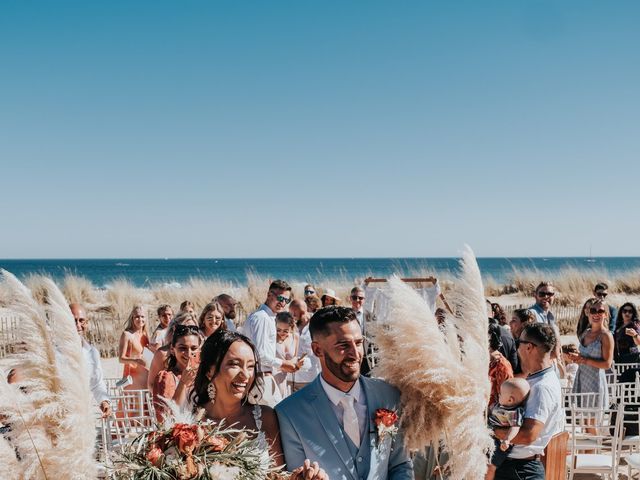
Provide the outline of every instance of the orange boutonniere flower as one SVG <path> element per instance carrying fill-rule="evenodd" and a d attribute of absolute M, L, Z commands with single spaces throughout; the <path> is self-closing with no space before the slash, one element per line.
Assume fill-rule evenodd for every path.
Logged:
<path fill-rule="evenodd" d="M 385 437 L 389 434 L 392 438 L 398 433 L 398 427 L 397 423 L 399 418 L 396 412 L 382 408 L 376 410 L 374 417 L 374 422 L 376 426 L 378 440 L 378 444 L 381 444 Z"/>

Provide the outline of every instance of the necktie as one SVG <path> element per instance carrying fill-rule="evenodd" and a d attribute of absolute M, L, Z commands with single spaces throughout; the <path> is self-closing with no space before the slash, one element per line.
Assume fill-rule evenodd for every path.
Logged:
<path fill-rule="evenodd" d="M 351 396 L 345 396 L 341 398 L 340 402 L 343 408 L 343 427 L 345 432 L 354 443 L 356 447 L 360 447 L 360 430 L 357 416 L 354 405 L 355 403 L 355 398 Z"/>

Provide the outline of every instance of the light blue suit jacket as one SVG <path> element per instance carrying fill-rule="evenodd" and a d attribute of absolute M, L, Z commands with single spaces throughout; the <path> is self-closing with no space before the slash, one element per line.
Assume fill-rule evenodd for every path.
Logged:
<path fill-rule="evenodd" d="M 278 418 L 283 449 L 287 466 L 290 470 L 302 465 L 305 459 L 318 462 L 332 480 L 405 480 L 414 479 L 413 466 L 403 443 L 402 430 L 393 439 L 388 435 L 380 444 L 373 419 L 376 409 L 383 408 L 398 411 L 400 404 L 399 391 L 382 380 L 360 377 L 360 382 L 366 397 L 368 421 L 367 431 L 357 452 L 347 442 L 344 431 L 338 421 L 318 376 L 311 384 L 281 402 L 275 407 Z"/>

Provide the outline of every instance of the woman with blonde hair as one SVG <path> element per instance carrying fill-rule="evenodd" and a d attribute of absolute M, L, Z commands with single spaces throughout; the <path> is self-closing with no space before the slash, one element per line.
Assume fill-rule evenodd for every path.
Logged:
<path fill-rule="evenodd" d="M 608 305 L 597 298 L 589 308 L 589 327 L 585 331 L 580 339 L 579 354 L 568 354 L 569 359 L 578 364 L 578 370 L 575 377 L 573 388 L 573 393 L 599 393 L 594 405 L 577 405 L 581 407 L 608 407 L 608 392 L 605 371 L 610 368 L 613 362 L 614 346 L 613 337 L 609 330 L 607 321 L 609 313 Z"/>
<path fill-rule="evenodd" d="M 318 309 L 322 308 L 322 301 L 317 295 L 313 294 L 312 295 L 306 296 L 304 300 L 306 305 L 307 305 L 308 312 L 312 314 L 316 312 Z"/>
<path fill-rule="evenodd" d="M 589 310 L 591 306 L 596 299 L 597 298 L 590 298 L 585 301 L 581 310 L 576 329 L 576 334 L 579 340 L 589 326 Z"/>
<path fill-rule="evenodd" d="M 213 301 L 205 306 L 200 315 L 198 321 L 198 325 L 204 340 L 217 331 L 219 328 L 226 329 L 226 323 L 224 320 L 225 316 L 224 311 L 220 303 Z"/>
<path fill-rule="evenodd" d="M 146 313 L 143 306 L 138 305 L 133 307 L 129 316 L 124 330 L 120 338 L 119 345 L 119 362 L 124 364 L 123 374 L 123 378 L 131 376 L 132 380 L 131 384 L 125 387 L 125 389 L 142 389 L 147 388 L 148 369 L 143 358 L 143 349 L 149 345 L 149 338 L 146 321 Z"/>

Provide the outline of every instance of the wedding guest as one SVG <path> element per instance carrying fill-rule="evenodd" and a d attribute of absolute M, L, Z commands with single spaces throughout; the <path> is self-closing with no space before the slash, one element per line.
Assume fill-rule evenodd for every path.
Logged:
<path fill-rule="evenodd" d="M 192 314 L 195 314 L 195 308 L 194 304 L 190 301 L 189 300 L 185 300 L 180 304 L 179 313 L 184 312 Z"/>
<path fill-rule="evenodd" d="M 164 338 L 166 334 L 168 326 L 173 316 L 173 311 L 171 305 L 164 304 L 157 309 L 157 313 L 159 322 L 152 335 L 149 346 L 149 349 L 154 352 L 164 344 Z"/>
<path fill-rule="evenodd" d="M 584 333 L 589 327 L 589 311 L 591 306 L 596 299 L 597 298 L 590 298 L 585 301 L 582 307 L 578 320 L 576 330 L 577 339 L 581 338 Z"/>
<path fill-rule="evenodd" d="M 265 405 L 274 406 L 282 399 L 273 376 L 273 369 L 277 368 L 286 373 L 292 373 L 299 368 L 297 364 L 291 360 L 283 360 L 276 357 L 276 327 L 275 320 L 276 314 L 282 312 L 291 301 L 291 286 L 283 280 L 275 280 L 270 284 L 265 302 L 247 318 L 244 327 L 245 334 L 255 346 L 259 357 L 262 370 L 260 372 L 265 389 L 262 399 Z"/>
<path fill-rule="evenodd" d="M 562 349 L 564 359 L 565 367 L 565 374 L 564 378 L 566 381 L 566 386 L 568 389 L 572 389 L 579 365 L 572 360 L 572 356 L 579 354 L 578 348 L 575 344 L 571 343 L 571 344 L 562 345 L 561 349 Z"/>
<path fill-rule="evenodd" d="M 501 386 L 504 381 L 514 376 L 513 369 L 510 363 L 500 351 L 501 343 L 500 327 L 495 324 L 490 324 L 488 332 L 489 336 L 489 346 L 490 360 L 488 373 L 491 384 L 491 391 L 488 406 L 490 410 L 498 401 Z"/>
<path fill-rule="evenodd" d="M 166 362 L 170 352 L 170 347 L 175 329 L 179 325 L 190 325 L 198 328 L 198 323 L 195 316 L 186 312 L 179 312 L 171 321 L 167 329 L 167 332 L 165 336 L 165 343 L 162 347 L 158 348 L 154 354 L 149 370 L 147 387 L 151 392 L 153 388 L 153 383 L 157 375 L 161 370 L 166 369 Z"/>
<path fill-rule="evenodd" d="M 512 336 L 516 340 L 520 337 L 521 333 L 527 324 L 533 323 L 537 322 L 535 316 L 529 309 L 516 309 L 513 313 L 509 325 Z"/>
<path fill-rule="evenodd" d="M 615 343 L 614 360 L 617 363 L 636 363 L 640 362 L 640 356 L 639 352 L 640 338 L 637 337 L 640 333 L 640 321 L 636 307 L 633 303 L 627 302 L 622 305 L 618 311 L 618 317 L 614 323 L 619 326 L 616 330 L 614 336 Z"/>
<path fill-rule="evenodd" d="M 88 325 L 88 318 L 85 310 L 80 304 L 72 303 L 69 307 L 74 318 L 77 331 L 81 339 L 82 345 L 82 350 L 89 377 L 91 392 L 102 413 L 102 417 L 105 418 L 111 415 L 111 404 L 104 378 L 99 352 L 95 347 L 88 343 L 85 336 Z"/>
<path fill-rule="evenodd" d="M 321 297 L 322 306 L 325 307 L 331 305 L 339 305 L 340 301 L 335 292 L 333 289 L 325 289 L 322 296 Z"/>
<path fill-rule="evenodd" d="M 492 302 L 491 307 L 492 317 L 496 319 L 499 326 L 506 331 L 510 333 L 509 321 L 505 312 L 503 308 L 498 303 Z"/>
<path fill-rule="evenodd" d="M 202 341 L 199 328 L 192 325 L 177 325 L 174 330 L 168 356 L 166 369 L 160 371 L 155 377 L 152 389 L 154 406 L 158 423 L 164 420 L 166 405 L 164 400 L 171 399 L 179 406 L 184 404 L 188 393 L 193 385 L 199 362 L 198 354 Z"/>
<path fill-rule="evenodd" d="M 258 439 L 274 458 L 277 466 L 284 464 L 278 421 L 273 409 L 265 405 L 252 404 L 247 400 L 252 392 L 261 392 L 263 387 L 258 352 L 250 340 L 242 334 L 219 329 L 216 333 L 207 339 L 202 346 L 201 359 L 190 398 L 196 410 L 203 409 L 205 417 L 216 422 L 224 421 L 228 425 L 233 425 L 241 429 L 246 429 L 248 433 L 257 432 Z M 318 465 L 316 461 L 312 463 L 301 460 L 289 480 L 329 480 L 327 475 Z"/>
<path fill-rule="evenodd" d="M 402 427 L 395 436 L 388 439 L 386 448 L 375 447 L 376 427 L 372 419 L 384 408 L 392 412 L 398 411 L 400 403 L 400 393 L 396 389 L 382 380 L 365 378 L 360 375 L 360 367 L 363 354 L 363 338 L 353 310 L 345 307 L 329 306 L 317 311 L 311 319 L 310 328 L 314 352 L 321 362 L 322 372 L 310 385 L 287 398 L 276 407 L 286 464 L 290 467 L 301 464 L 305 458 L 319 462 L 332 479 L 361 479 L 365 478 L 409 480 L 414 478 L 412 464 L 404 443 Z"/>
<path fill-rule="evenodd" d="M 535 304 L 528 309 L 535 314 L 536 322 L 554 325 L 555 323 L 555 319 L 554 315 L 550 310 L 554 300 L 554 296 L 556 295 L 555 289 L 552 283 L 547 281 L 544 281 L 539 283 L 535 290 L 534 296 L 535 300 Z"/>
<path fill-rule="evenodd" d="M 297 363 L 299 339 L 295 320 L 290 312 L 283 311 L 277 314 L 275 319 L 276 323 L 276 332 L 277 336 L 276 347 L 276 357 L 282 360 L 292 360 Z M 289 395 L 287 382 L 289 373 L 279 370 L 274 374 L 274 378 L 283 398 Z"/>
<path fill-rule="evenodd" d="M 226 324 L 224 320 L 225 315 L 222 306 L 216 300 L 206 305 L 203 309 L 199 317 L 198 324 L 201 333 L 205 340 L 218 329 L 221 328 L 226 329 Z"/>
<path fill-rule="evenodd" d="M 222 307 L 224 314 L 225 318 L 224 319 L 227 330 L 232 331 L 238 331 L 234 321 L 237 315 L 236 308 L 239 302 L 230 295 L 223 293 L 214 298 L 212 301 L 217 301 Z"/>
<path fill-rule="evenodd" d="M 498 332 L 500 336 L 500 345 L 499 349 L 502 354 L 510 363 L 513 371 L 519 370 L 519 363 L 515 341 L 510 331 L 507 331 L 499 327 L 497 319 L 489 316 L 489 324 L 498 326 Z M 491 316 L 492 312 L 491 302 L 486 300 L 488 312 Z"/>
<path fill-rule="evenodd" d="M 594 297 L 606 303 L 606 301 L 608 294 L 608 285 L 603 282 L 595 284 L 593 292 Z M 608 303 L 608 308 L 609 312 L 608 315 L 609 323 L 608 327 L 611 333 L 614 334 L 616 329 L 615 320 L 617 316 L 617 309 L 612 304 Z"/>
<path fill-rule="evenodd" d="M 608 391 L 605 371 L 612 367 L 614 348 L 614 340 L 607 327 L 606 320 L 609 311 L 605 302 L 598 299 L 592 303 L 589 312 L 589 318 L 590 326 L 584 333 L 580 339 L 579 354 L 571 354 L 567 356 L 579 366 L 573 385 L 573 393 L 599 393 L 594 405 L 577 405 L 585 407 L 600 407 L 605 408 L 608 404 Z"/>
<path fill-rule="evenodd" d="M 148 346 L 149 342 L 146 321 L 146 313 L 144 307 L 138 305 L 133 307 L 127 321 L 126 327 L 120 338 L 119 345 L 119 359 L 120 363 L 124 364 L 123 374 L 123 378 L 131 376 L 133 382 L 124 389 L 138 390 L 147 388 L 148 382 L 148 370 L 143 355 L 144 348 Z"/>
<path fill-rule="evenodd" d="M 303 363 L 300 369 L 290 375 L 288 382 L 289 390 L 293 393 L 301 389 L 310 383 L 316 378 L 320 371 L 320 364 L 318 359 L 312 351 L 312 342 L 309 330 L 309 324 L 311 316 L 307 310 L 306 303 L 295 298 L 290 304 L 289 311 L 295 320 L 299 337 L 298 358 L 304 357 Z"/>
<path fill-rule="evenodd" d="M 350 298 L 352 309 L 356 313 L 356 318 L 361 328 L 361 330 L 365 342 L 364 347 L 365 354 L 363 358 L 363 363 L 361 367 L 361 374 L 365 376 L 369 375 L 371 370 L 371 366 L 369 363 L 369 358 L 372 353 L 371 349 L 373 348 L 368 340 L 367 336 L 365 316 L 364 308 L 365 294 L 364 289 L 358 286 L 356 286 L 351 289 Z"/>
<path fill-rule="evenodd" d="M 307 306 L 308 312 L 312 314 L 316 312 L 318 309 L 322 308 L 322 301 L 317 295 L 313 294 L 312 295 L 306 296 L 305 299 L 305 303 Z"/>
<path fill-rule="evenodd" d="M 551 325 L 554 329 L 557 338 L 560 338 L 560 333 L 553 313 L 551 309 L 556 293 L 554 285 L 548 281 L 543 281 L 538 284 L 534 294 L 536 302 L 530 309 L 534 314 L 538 323 L 543 323 Z M 552 359 L 556 361 L 556 366 L 560 374 L 563 368 L 562 355 L 560 347 L 560 342 L 556 342 L 556 350 L 552 353 Z"/>
<path fill-rule="evenodd" d="M 562 404 L 562 393 L 559 379 L 553 367 L 552 352 L 555 351 L 558 340 L 554 329 L 550 325 L 539 323 L 532 323 L 525 326 L 519 337 L 518 352 L 524 371 L 531 372 L 526 379 L 530 386 L 530 392 L 525 405 L 524 420 L 518 433 L 511 441 L 514 446 L 504 463 L 496 470 L 495 480 L 513 480 L 523 478 L 530 480 L 545 480 L 545 471 L 540 459 L 551 438 L 564 430 L 564 410 Z M 509 428 L 499 428 L 494 430 L 494 435 L 500 440 L 507 440 Z"/>

